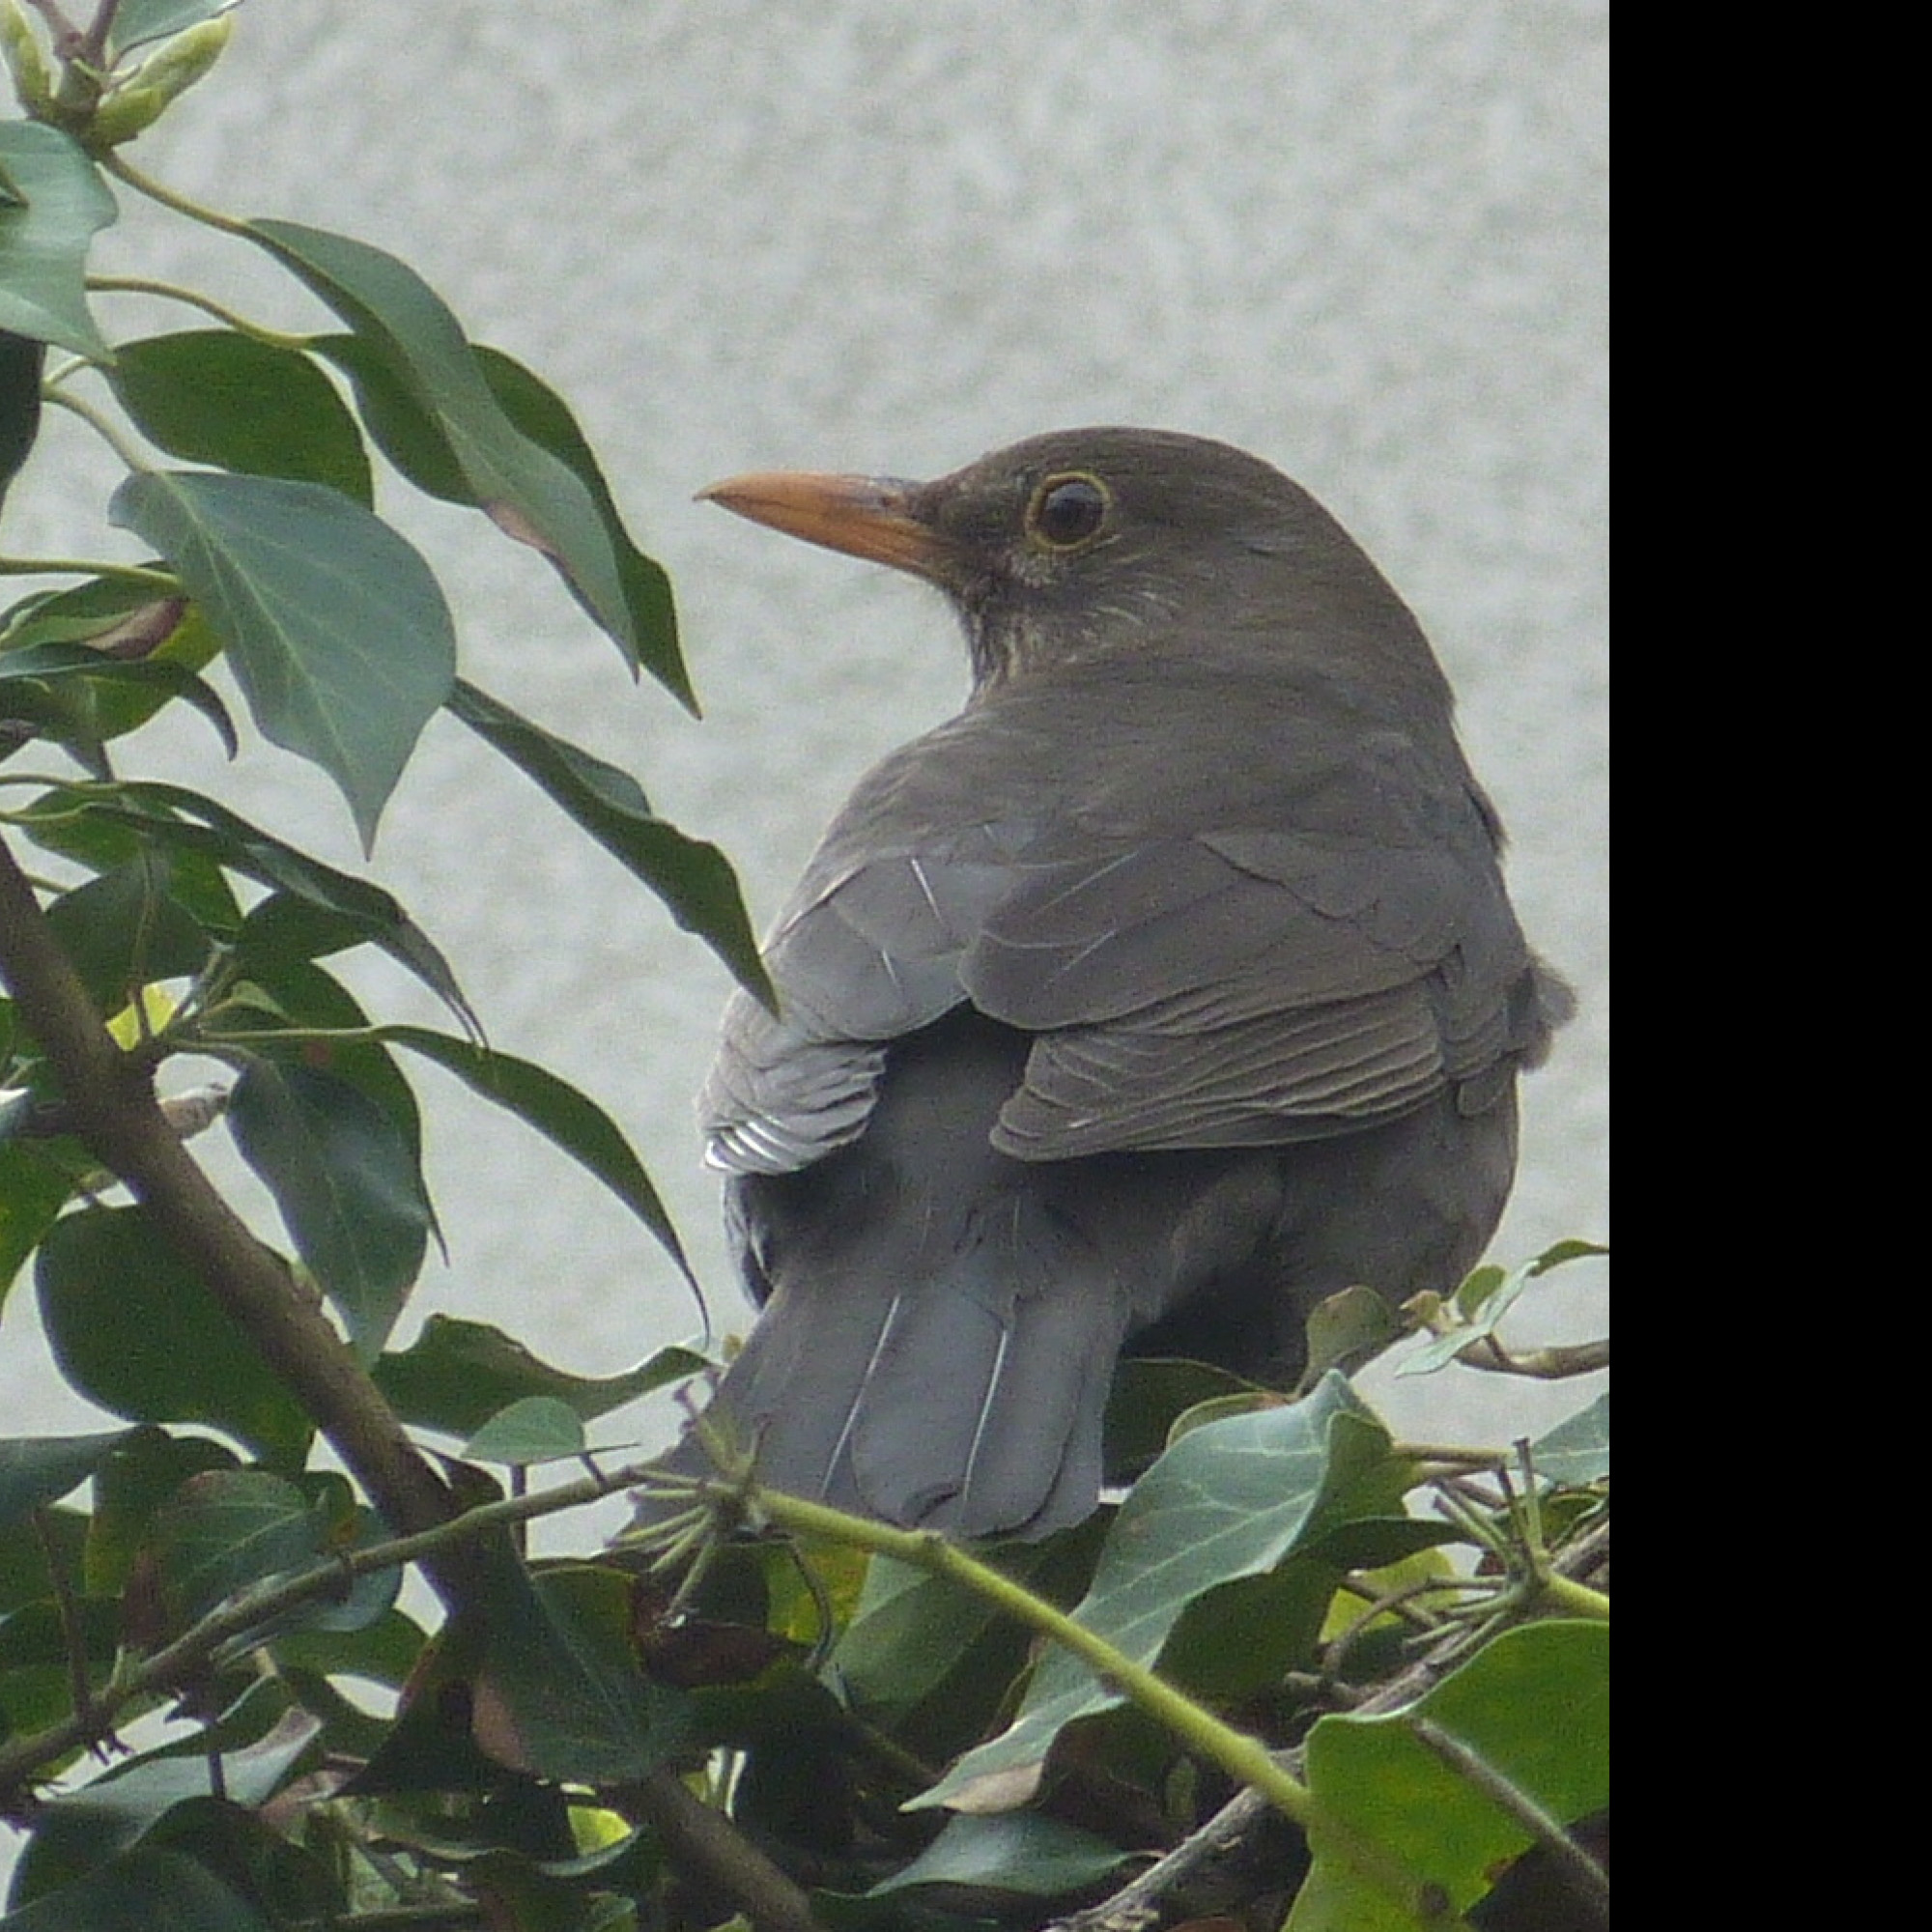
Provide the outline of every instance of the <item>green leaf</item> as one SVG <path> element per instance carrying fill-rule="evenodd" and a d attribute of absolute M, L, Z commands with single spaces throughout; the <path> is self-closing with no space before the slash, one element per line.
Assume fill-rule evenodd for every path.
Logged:
<path fill-rule="evenodd" d="M 224 329 L 179 331 L 121 345 L 109 379 L 122 405 L 149 440 L 178 459 L 244 473 L 292 479 L 332 488 L 366 507 L 372 502 L 372 476 L 356 421 L 335 387 L 307 355 Z"/>
<path fill-rule="evenodd" d="M 222 637 L 257 724 L 271 741 L 318 763 L 344 791 L 366 847 L 372 843 L 379 815 L 428 719 L 449 695 L 457 657 L 453 622 L 433 573 L 412 545 L 339 491 L 312 483 L 202 471 L 150 471 L 127 479 L 110 500 L 110 520 L 134 530 L 167 557 Z"/>
<path fill-rule="evenodd" d="M 1041 1897 L 1057 1896 L 1090 1887 L 1135 1855 L 1094 1834 L 1049 1817 L 1034 1814 L 1016 1814 L 998 1817 L 954 1817 L 917 1859 L 872 1889 L 875 1896 L 924 1885 L 969 1886 Z"/>
<path fill-rule="evenodd" d="M 686 1697 L 643 1677 L 637 1663 L 631 1636 L 631 1578 L 622 1572 L 584 1564 L 526 1577 L 525 1589 L 499 1589 L 491 1599 L 484 1662 L 475 1686 L 474 1729 L 478 1742 L 499 1762 L 546 1778 L 599 1784 L 639 1778 L 684 1746 L 689 1732 Z"/>
<path fill-rule="evenodd" d="M 539 1360 L 524 1345 L 493 1325 L 434 1314 L 409 1350 L 381 1356 L 371 1372 L 379 1387 L 405 1422 L 465 1438 L 499 1410 L 527 1395 L 554 1396 L 586 1422 L 641 1395 L 696 1374 L 707 1366 L 703 1356 L 684 1348 L 664 1348 L 628 1373 L 603 1379 L 574 1376 Z"/>
<path fill-rule="evenodd" d="M 82 1435 L 0 1439 L 0 1527 L 11 1523 L 35 1511 L 52 1505 L 92 1476 L 112 1450 L 128 1438 L 129 1431 Z"/>
<path fill-rule="evenodd" d="M 1384 1883 L 1385 1873 L 1361 1869 L 1352 1856 L 1356 1841 L 1414 1881 L 1414 1894 L 1443 1902 L 1435 1923 L 1464 1912 L 1487 1892 L 1497 1868 L 1528 1847 L 1531 1835 L 1495 1798 L 1416 1736 L 1418 1717 L 1549 1816 L 1566 1825 L 1602 1807 L 1608 1800 L 1608 1629 L 1599 1622 L 1550 1620 L 1506 1632 L 1413 1705 L 1387 1717 L 1322 1717 L 1308 1738 L 1307 1779 L 1321 1808 L 1308 1833 L 1316 1863 L 1288 1921 L 1289 1932 L 1321 1932 L 1343 1925 L 1365 1932 L 1415 1932 L 1422 1919 Z"/>
<path fill-rule="evenodd" d="M 228 1118 L 240 1151 L 270 1188 L 297 1249 L 347 1324 L 352 1344 L 363 1360 L 374 1359 L 394 1323 L 423 1263 L 431 1218 L 414 1152 L 386 1113 L 357 1087 L 320 1069 L 256 1060 L 246 1068 L 230 1095 Z"/>
<path fill-rule="evenodd" d="M 132 48 L 172 35 L 233 9 L 240 0 L 122 0 L 115 14 L 109 43 L 111 57 L 116 61 Z"/>
<path fill-rule="evenodd" d="M 212 1470 L 237 1467 L 237 1456 L 225 1445 L 204 1435 L 171 1435 L 159 1428 L 147 1427 L 131 1432 L 102 1463 L 94 1483 L 95 1507 L 88 1524 L 83 1576 L 89 1592 L 116 1597 L 128 1587 L 138 1554 L 149 1546 L 155 1513 L 190 1478 Z"/>
<path fill-rule="evenodd" d="M 119 207 L 82 148 L 66 133 L 38 122 L 0 122 L 0 327 L 33 340 L 50 343 L 95 362 L 111 362 L 113 354 L 88 310 L 83 280 L 92 235 L 116 220 Z"/>
<path fill-rule="evenodd" d="M 1492 1264 L 1475 1269 L 1459 1287 L 1451 1302 L 1451 1311 L 1461 1319 L 1448 1332 L 1435 1336 L 1405 1358 L 1395 1372 L 1402 1376 L 1434 1373 L 1450 1363 L 1468 1344 L 1492 1335 L 1532 1281 L 1557 1267 L 1579 1259 L 1608 1254 L 1606 1246 L 1572 1238 L 1558 1243 L 1515 1269 L 1506 1271 Z"/>
<path fill-rule="evenodd" d="M 125 781 L 107 785 L 75 784 L 52 786 L 19 821 L 26 836 L 52 850 L 72 854 L 90 831 L 102 827 L 188 852 L 339 916 L 363 941 L 379 946 L 429 986 L 470 1031 L 476 1030 L 474 1017 L 445 958 L 388 893 L 309 857 L 196 792 L 164 783 Z"/>
<path fill-rule="evenodd" d="M 72 1385 L 102 1407 L 130 1421 L 205 1423 L 225 1431 L 259 1449 L 270 1461 L 299 1465 L 312 1433 L 308 1419 L 195 1275 L 183 1264 L 145 1207 L 84 1209 L 58 1220 L 41 1244 L 35 1274 L 43 1320 L 55 1359 Z"/>
<path fill-rule="evenodd" d="M 1609 1394 L 1606 1389 L 1589 1406 L 1555 1426 L 1532 1443 L 1530 1454 L 1535 1474 L 1562 1488 L 1582 1488 L 1607 1478 L 1609 1471 Z"/>
<path fill-rule="evenodd" d="M 156 1515 L 155 1528 L 162 1580 L 174 1611 L 177 1628 L 184 1628 L 228 1598 L 269 1577 L 313 1567 L 326 1553 L 327 1521 L 296 1485 L 260 1469 L 217 1469 L 190 1477 Z"/>
<path fill-rule="evenodd" d="M 20 1267 L 50 1228 L 63 1206 L 76 1190 L 80 1182 L 50 1156 L 44 1143 L 0 1142 L 0 1307 L 5 1302 Z"/>
<path fill-rule="evenodd" d="M 640 644 L 617 556 L 591 491 L 566 463 L 523 433 L 499 406 L 455 316 L 426 283 L 399 259 L 352 239 L 282 221 L 256 220 L 249 231 L 343 319 L 358 338 L 381 355 L 389 372 L 436 425 L 477 504 L 507 533 L 537 548 L 554 563 L 577 598 L 635 666 Z"/>
<path fill-rule="evenodd" d="M 1078 1622 L 1139 1663 L 1152 1665 L 1184 1610 L 1208 1590 L 1241 1577 L 1262 1575 L 1352 1518 L 1389 1513 L 1406 1485 L 1409 1464 L 1391 1458 L 1388 1434 L 1340 1375 L 1331 1375 L 1298 1403 L 1230 1418 L 1189 1431 L 1140 1480 L 1119 1512 L 1088 1595 L 1072 1612 Z M 962 1802 L 972 1809 L 974 1789 L 993 1779 L 1009 1789 L 1019 1774 L 1037 1771 L 1065 1724 L 1119 1704 L 1122 1698 L 1070 1653 L 1057 1648 L 1047 1654 L 1007 1732 L 968 1754 L 934 1787 L 914 1800 L 909 1808 Z"/>
<path fill-rule="evenodd" d="M 524 1466 L 582 1457 L 587 1447 L 582 1420 L 570 1406 L 552 1396 L 523 1397 L 493 1415 L 464 1445 L 463 1460 Z"/>
<path fill-rule="evenodd" d="M 196 1861 L 168 1849 L 141 1847 L 33 1900 L 0 1920 L 5 1932 L 273 1932 L 271 1924 Z"/>
<path fill-rule="evenodd" d="M 458 1076 L 475 1092 L 516 1115 L 604 1182 L 658 1238 L 695 1289 L 696 1285 L 669 1216 L 647 1175 L 619 1127 L 604 1110 L 569 1083 L 531 1062 L 409 1024 L 380 1027 L 381 1037 L 429 1058 Z"/>
<path fill-rule="evenodd" d="M 566 403 L 531 371 L 500 351 L 479 344 L 473 350 L 494 397 L 519 430 L 564 462 L 580 477 L 594 500 L 616 562 L 641 663 L 695 716 L 699 711 L 679 648 L 672 589 L 665 569 L 632 544 L 596 457 Z"/>
<path fill-rule="evenodd" d="M 4 504 L 7 490 L 26 463 L 37 439 L 42 417 L 41 382 L 46 345 L 0 328 L 0 504 Z"/>
<path fill-rule="evenodd" d="M 113 658 L 81 644 L 45 642 L 0 651 L 0 716 L 38 722 L 44 718 L 52 727 L 44 733 L 79 752 L 136 725 L 171 697 L 185 700 L 212 723 L 231 759 L 240 746 L 228 709 L 213 690 L 185 666 L 161 657 Z M 36 690 L 66 700 L 54 706 L 32 702 Z M 119 691 L 121 703 L 104 708 L 99 699 L 108 691 Z"/>
<path fill-rule="evenodd" d="M 703 938 L 745 988 L 769 1005 L 775 1000 L 732 867 L 716 845 L 690 838 L 653 812 L 641 788 L 629 774 L 530 723 L 472 684 L 457 680 L 446 708 L 531 778 L 577 823 L 665 901 L 678 924 Z"/>
<path fill-rule="evenodd" d="M 100 1011 L 110 1016 L 128 1004 L 140 986 L 170 979 L 195 977 L 208 964 L 211 939 L 188 912 L 169 895 L 166 854 L 148 854 L 88 881 L 56 898 L 46 909 L 47 924 Z"/>

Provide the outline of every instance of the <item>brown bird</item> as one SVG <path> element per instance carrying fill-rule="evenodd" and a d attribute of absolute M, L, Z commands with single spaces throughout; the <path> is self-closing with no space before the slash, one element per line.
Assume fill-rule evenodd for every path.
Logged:
<path fill-rule="evenodd" d="M 962 712 L 877 765 L 834 820 L 765 950 L 781 1015 L 737 996 L 700 1105 L 759 1320 L 713 1403 L 772 1485 L 902 1524 L 1033 1537 L 1083 1519 L 1098 1500 L 1105 1397 L 1122 1352 L 1182 1354 L 1284 1384 L 1303 1366 L 1308 1310 L 1345 1286 L 1365 1282 L 1393 1298 L 1452 1288 L 1478 1257 L 1500 1215 L 1516 1167 L 1516 1073 L 1541 1060 L 1569 996 L 1524 943 L 1500 875 L 1501 826 L 1456 742 L 1450 691 L 1414 618 L 1361 550 L 1304 490 L 1252 455 L 1188 436 L 1097 427 L 1034 438 L 932 483 L 810 474 L 744 475 L 702 493 L 754 522 L 925 577 L 950 595 L 966 631 L 974 686 Z M 707 1459 L 688 1438 L 670 1465 L 696 1474 Z"/>

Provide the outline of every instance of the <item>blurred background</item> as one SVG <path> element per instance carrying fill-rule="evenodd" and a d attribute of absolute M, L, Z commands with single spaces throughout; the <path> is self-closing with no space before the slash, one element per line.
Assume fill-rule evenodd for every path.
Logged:
<path fill-rule="evenodd" d="M 1580 990 L 1580 1014 L 1526 1089 L 1522 1176 L 1494 1257 L 1515 1263 L 1561 1236 L 1605 1233 L 1604 8 L 1593 1 L 1102 0 L 1047 8 L 931 0 L 441 0 L 434 7 L 248 0 L 221 67 L 129 153 L 138 166 L 218 208 L 342 230 L 401 254 L 441 291 L 472 335 L 526 361 L 573 403 L 638 541 L 671 572 L 703 723 L 628 674 L 535 554 L 391 479 L 378 506 L 430 554 L 457 609 L 467 674 L 537 721 L 637 773 L 660 812 L 731 854 L 762 927 L 850 784 L 877 755 L 957 708 L 964 658 L 938 596 L 890 573 L 781 539 L 691 499 L 700 485 L 740 469 L 802 466 L 929 475 L 1041 429 L 1112 421 L 1192 431 L 1247 446 L 1307 484 L 1364 544 L 1422 618 L 1460 694 L 1464 740 L 1514 834 L 1511 881 L 1526 930 Z M 386 815 L 372 867 L 449 953 L 496 1045 L 550 1065 L 598 1097 L 629 1130 L 682 1228 L 722 1331 L 746 1321 L 692 1120 L 726 977 L 637 885 L 460 725 L 437 719 Z M 655 1243 L 590 1179 L 434 1069 L 412 1070 L 428 1108 L 430 1171 L 451 1253 L 431 1263 L 401 1338 L 431 1309 L 499 1321 L 561 1367 L 608 1375 L 701 1325 L 688 1293 Z M 315 771 L 255 741 L 230 772 L 193 719 L 126 742 L 120 769 L 198 785 L 338 866 L 365 870 L 344 805 Z M 95 266 L 197 284 L 286 327 L 334 326 L 257 253 L 126 198 Z M 118 469 L 82 426 L 56 412 L 7 510 L 10 553 L 134 555 L 102 516 Z M 1408 1433 L 1504 1440 L 1580 1407 L 1590 1390 L 1522 1386 L 1464 1371 L 1403 1381 L 1378 1365 L 1369 1393 Z M 102 1426 L 50 1375 L 23 1282 L 0 1323 L 0 1434 Z M 1600 1264 L 1564 1269 L 1513 1332 L 1531 1340 L 1596 1333 L 1604 1320 Z M 364 961 L 350 976 L 384 1016 L 436 1020 L 412 983 Z M 189 310 L 101 297 L 110 337 L 197 325 Z M 274 1216 L 216 1130 L 197 1145 L 267 1233 Z M 665 1435 L 663 1405 L 600 1426 L 600 1442 Z"/>

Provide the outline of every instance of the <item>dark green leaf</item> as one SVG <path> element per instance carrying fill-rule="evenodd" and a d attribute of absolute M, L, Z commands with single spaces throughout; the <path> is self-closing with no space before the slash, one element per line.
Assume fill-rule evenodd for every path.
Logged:
<path fill-rule="evenodd" d="M 641 664 L 696 716 L 698 708 L 679 648 L 670 581 L 661 566 L 639 551 L 631 541 L 594 453 L 566 404 L 532 372 L 501 352 L 480 344 L 473 350 L 493 395 L 518 429 L 564 462 L 582 480 L 594 500 L 617 563 Z"/>
<path fill-rule="evenodd" d="M 1609 1394 L 1606 1390 L 1587 1407 L 1559 1424 L 1531 1443 L 1531 1462 L 1537 1475 L 1562 1487 L 1583 1487 L 1606 1478 L 1609 1473 Z"/>
<path fill-rule="evenodd" d="M 1133 1855 L 1091 1833 L 1049 1817 L 1033 1813 L 991 1817 L 955 1816 L 919 1857 L 874 1889 L 874 1896 L 923 1885 L 969 1886 L 1049 1898 L 1084 1889 L 1108 1875 Z"/>
<path fill-rule="evenodd" d="M 1138 1662 L 1151 1665 L 1186 1606 L 1217 1584 L 1265 1573 L 1352 1517 L 1386 1514 L 1406 1487 L 1409 1466 L 1391 1458 L 1387 1433 L 1341 1377 L 1332 1374 L 1304 1400 L 1196 1428 L 1181 1437 L 1138 1483 L 1119 1512 L 1090 1591 L 1073 1614 L 1082 1625 Z M 1037 1670 L 1012 1725 L 999 1737 L 966 1755 L 938 1785 L 912 1802 L 915 1807 L 948 1803 L 991 1778 L 1007 1786 L 1041 1766 L 1048 1747 L 1066 1722 L 1117 1705 L 1122 1697 L 1068 1652 L 1055 1648 Z"/>
<path fill-rule="evenodd" d="M 269 1577 L 313 1567 L 325 1553 L 326 1522 L 298 1487 L 263 1470 L 215 1470 L 191 1477 L 156 1515 L 156 1532 L 162 1577 L 178 1627 L 185 1627 L 230 1597 Z"/>
<path fill-rule="evenodd" d="M 240 746 L 229 711 L 214 690 L 184 664 L 156 656 L 118 659 L 84 645 L 49 641 L 0 651 L 0 717 L 16 717 L 50 725 L 44 734 L 79 750 L 95 746 L 142 723 L 170 698 L 184 699 L 210 721 L 231 758 Z M 32 702 L 37 691 L 61 700 L 57 707 Z M 104 706 L 100 699 L 113 692 L 122 701 Z M 150 607 L 166 611 L 170 602 Z"/>
<path fill-rule="evenodd" d="M 195 1861 L 171 1850 L 142 1847 L 94 1869 L 73 1882 L 41 1895 L 0 1920 L 5 1932 L 273 1932 L 271 1924 Z"/>
<path fill-rule="evenodd" d="M 587 1446 L 582 1420 L 571 1406 L 553 1396 L 533 1396 L 521 1399 L 494 1414 L 464 1445 L 463 1456 L 466 1461 L 525 1466 L 583 1456 Z M 4 1476 L 4 1463 L 0 1463 L 0 1476 Z"/>
<path fill-rule="evenodd" d="M 620 1129 L 603 1109 L 564 1080 L 533 1063 L 428 1030 L 405 1025 L 380 1028 L 382 1037 L 407 1047 L 447 1068 L 481 1095 L 512 1112 L 600 1179 L 660 1240 L 689 1281 L 695 1281 L 672 1224 L 646 1173 Z"/>
<path fill-rule="evenodd" d="M 35 1274 L 43 1319 L 55 1358 L 72 1386 L 109 1411 L 133 1421 L 206 1423 L 231 1433 L 274 1461 L 298 1465 L 312 1435 L 308 1419 L 195 1275 L 186 1269 L 145 1208 L 87 1208 L 58 1220 L 41 1245 Z"/>
<path fill-rule="evenodd" d="M 385 891 L 316 861 L 196 792 L 164 783 L 122 782 L 110 785 L 65 784 L 46 791 L 20 822 L 27 836 L 56 851 L 71 852 L 93 823 L 160 842 L 173 851 L 187 851 L 342 917 L 356 928 L 359 938 L 382 948 L 430 987 L 470 1031 L 475 1019 L 443 955 Z"/>
<path fill-rule="evenodd" d="M 0 1527 L 0 1613 L 12 1612 L 28 1604 L 50 1597 L 54 1588 L 47 1562 L 49 1548 L 62 1576 L 71 1578 L 78 1573 L 89 1520 L 77 1511 L 53 1506 L 43 1512 L 39 1523 Z"/>
<path fill-rule="evenodd" d="M 415 1669 L 426 1641 L 425 1632 L 405 1613 L 392 1608 L 369 1623 L 351 1630 L 306 1626 L 277 1633 L 271 1642 L 276 1660 L 283 1667 L 359 1677 L 399 1689 Z"/>
<path fill-rule="evenodd" d="M 0 1303 L 2 1307 L 22 1264 L 52 1225 L 60 1209 L 77 1189 L 78 1180 L 52 1158 L 43 1143 L 0 1142 Z"/>
<path fill-rule="evenodd" d="M 542 1777 L 597 1784 L 641 1777 L 685 1744 L 688 1720 L 685 1697 L 643 1677 L 637 1662 L 631 1637 L 631 1578 L 621 1572 L 585 1565 L 529 1577 L 526 1590 L 503 1589 L 492 1600 L 484 1663 L 475 1686 L 474 1725 L 477 1741 L 498 1761 Z"/>
<path fill-rule="evenodd" d="M 89 313 L 84 288 L 85 265 L 93 235 L 118 218 L 118 206 L 84 151 L 67 134 L 38 122 L 7 121 L 0 128 L 0 327 L 33 340 L 46 342 L 97 362 L 112 361 L 112 353 Z"/>
<path fill-rule="evenodd" d="M 461 1437 L 480 1428 L 492 1415 L 527 1395 L 553 1395 L 588 1421 L 646 1393 L 691 1376 L 705 1368 L 705 1357 L 683 1348 L 665 1348 L 623 1376 L 600 1378 L 574 1376 L 540 1361 L 525 1346 L 493 1325 L 434 1314 L 409 1350 L 381 1356 L 372 1372 L 379 1387 L 406 1422 Z"/>
<path fill-rule="evenodd" d="M 0 504 L 4 504 L 7 489 L 24 466 L 37 440 L 42 414 L 41 381 L 46 344 L 0 329 Z"/>
<path fill-rule="evenodd" d="M 346 1322 L 353 1346 L 365 1360 L 379 1352 L 422 1265 L 431 1219 L 413 1151 L 385 1112 L 357 1087 L 321 1069 L 257 1060 L 247 1067 L 230 1096 L 229 1120 L 239 1150 L 270 1187 L 299 1254 Z"/>
<path fill-rule="evenodd" d="M 150 1545 L 153 1517 L 189 1478 L 212 1470 L 236 1468 L 237 1457 L 227 1446 L 203 1435 L 172 1435 L 151 1426 L 132 1432 L 104 1462 L 95 1480 L 95 1508 L 88 1525 L 83 1574 L 88 1590 L 107 1596 L 126 1589 L 138 1553 Z"/>
<path fill-rule="evenodd" d="M 733 870 L 717 846 L 690 838 L 652 812 L 644 793 L 630 775 L 530 723 L 472 684 L 457 680 L 446 707 L 531 778 L 575 821 L 663 899 L 679 924 L 702 937 L 745 987 L 769 1005 L 774 999 Z"/>
<path fill-rule="evenodd" d="M 373 348 L 421 410 L 435 421 L 476 502 L 509 534 L 537 548 L 558 567 L 576 596 L 635 665 L 640 648 L 617 556 L 591 491 L 567 464 L 519 430 L 496 399 L 458 321 L 441 300 L 404 262 L 353 239 L 280 221 L 251 222 L 251 232 Z"/>
<path fill-rule="evenodd" d="M 58 1501 L 89 1477 L 116 1446 L 128 1439 L 128 1431 L 74 1436 L 0 1439 L 0 1525 L 8 1524 Z"/>
<path fill-rule="evenodd" d="M 171 562 L 222 637 L 258 725 L 270 740 L 316 762 L 335 780 L 351 806 L 365 845 L 425 722 L 449 695 L 457 654 L 453 625 L 440 587 L 420 554 L 396 532 L 340 492 L 312 483 L 199 471 L 150 471 L 128 479 L 110 501 L 111 521 L 137 531 Z"/>
<path fill-rule="evenodd" d="M 1601 1808 L 1608 1798 L 1608 1627 L 1593 1622 L 1546 1621 L 1504 1633 L 1414 1705 L 1385 1718 L 1323 1717 L 1307 1745 L 1307 1780 L 1321 1809 L 1308 1835 L 1316 1862 L 1288 1923 L 1292 1932 L 1345 1925 L 1368 1932 L 1407 1932 L 1419 1922 L 1376 1872 L 1359 1866 L 1339 1825 L 1412 1882 L 1411 1898 L 1426 1893 L 1444 1902 L 1438 1919 L 1463 1913 L 1488 1890 L 1496 1868 L 1528 1847 L 1529 1833 L 1494 1798 L 1417 1737 L 1414 1722 L 1420 1718 L 1545 1812 L 1566 1824 Z"/>
<path fill-rule="evenodd" d="M 121 345 L 111 379 L 119 400 L 148 439 L 176 458 L 237 471 L 329 486 L 366 507 L 373 501 L 370 469 L 356 422 L 332 383 L 301 352 L 261 342 L 230 329 L 179 331 Z"/>
<path fill-rule="evenodd" d="M 165 854 L 149 854 L 86 882 L 55 899 L 47 908 L 47 923 L 100 1012 L 110 1016 L 128 1004 L 140 986 L 165 980 L 197 976 L 208 963 L 212 943 L 196 920 L 167 893 L 169 869 Z"/>

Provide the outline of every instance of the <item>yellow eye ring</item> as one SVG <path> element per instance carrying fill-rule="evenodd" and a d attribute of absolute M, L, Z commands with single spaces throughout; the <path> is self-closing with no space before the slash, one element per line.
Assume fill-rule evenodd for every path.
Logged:
<path fill-rule="evenodd" d="M 1112 496 L 1100 479 L 1088 472 L 1061 472 L 1044 478 L 1034 491 L 1026 513 L 1025 526 L 1029 535 L 1049 548 L 1061 551 L 1078 550 L 1094 540 L 1104 528 L 1112 504 Z"/>

